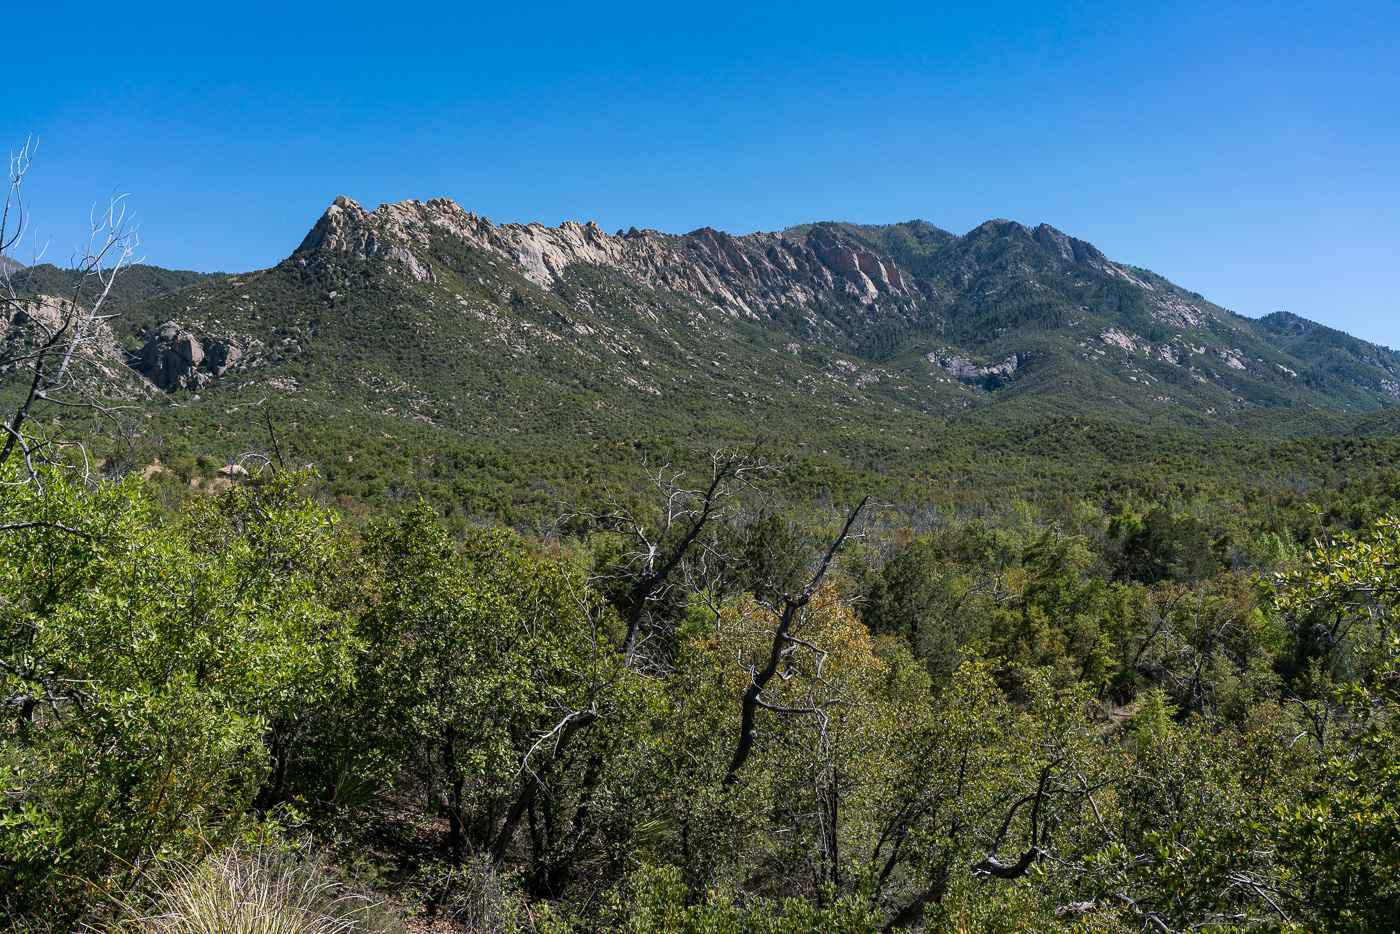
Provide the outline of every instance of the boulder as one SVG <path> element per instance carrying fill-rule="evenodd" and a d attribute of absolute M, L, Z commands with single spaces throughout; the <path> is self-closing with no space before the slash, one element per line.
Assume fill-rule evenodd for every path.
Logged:
<path fill-rule="evenodd" d="M 160 325 L 146 345 L 141 349 L 134 367 L 159 388 L 169 391 L 179 388 L 191 387 L 197 384 L 196 373 L 205 356 L 202 345 L 195 337 L 182 329 L 172 320 Z"/>
<path fill-rule="evenodd" d="M 216 377 L 222 376 L 240 360 L 242 356 L 241 348 L 227 340 L 215 339 L 209 343 L 206 352 L 204 364 Z"/>
<path fill-rule="evenodd" d="M 207 346 L 174 321 L 167 321 L 156 328 L 150 339 L 131 362 L 131 366 L 159 388 L 168 392 L 183 388 L 194 389 L 227 372 L 242 359 L 242 349 L 232 342 L 222 339 L 209 340 Z"/>

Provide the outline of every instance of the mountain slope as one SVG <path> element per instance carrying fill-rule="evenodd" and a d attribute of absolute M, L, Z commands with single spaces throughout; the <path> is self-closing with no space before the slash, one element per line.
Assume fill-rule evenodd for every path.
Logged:
<path fill-rule="evenodd" d="M 736 237 L 707 227 L 681 236 L 634 229 L 609 235 L 593 224 L 495 224 L 446 200 L 383 205 L 371 212 L 338 197 L 291 256 L 271 269 L 223 277 L 136 269 L 114 330 L 137 368 L 186 407 L 180 419 L 207 418 L 265 396 L 329 420 L 353 423 L 358 415 L 474 437 L 604 445 L 644 438 L 719 440 L 766 434 L 820 450 L 867 451 L 886 434 L 890 457 L 928 448 L 944 423 L 1011 426 L 1082 417 L 1152 432 L 1252 430 L 1277 437 L 1349 432 L 1348 413 L 1380 411 L 1399 402 L 1396 354 L 1291 316 L 1245 320 L 1145 270 L 1114 263 L 1091 245 L 1048 227 L 993 220 L 960 237 L 921 221 L 879 227 L 826 223 Z"/>
<path fill-rule="evenodd" d="M 1245 320 L 1145 270 L 1114 263 L 1091 245 L 1048 227 L 993 220 L 960 238 L 922 222 L 875 227 L 827 223 L 737 237 L 707 227 L 681 236 L 633 229 L 610 236 L 593 224 L 495 224 L 446 200 L 383 205 L 372 213 L 341 197 L 321 218 L 292 257 L 274 269 L 240 278 L 268 295 L 219 303 L 220 289 L 201 291 L 201 327 L 231 327 L 249 339 L 289 341 L 291 334 L 261 335 L 254 305 L 289 329 L 304 315 L 315 332 L 285 344 L 307 352 L 331 339 L 336 357 L 365 357 L 359 328 L 387 328 L 406 360 L 375 363 L 373 375 L 419 382 L 426 377 L 407 359 L 435 358 L 434 373 L 500 373 L 499 363 L 541 392 L 596 383 L 706 410 L 718 385 L 773 403 L 810 385 L 845 388 L 851 404 L 899 404 L 923 412 L 1010 421 L 1079 413 L 1134 423 L 1200 427 L 1270 408 L 1308 408 L 1337 413 L 1369 411 L 1400 403 L 1400 357 L 1324 328 Z M 175 294 L 138 305 L 148 329 L 166 315 L 182 323 L 196 311 Z"/>
<path fill-rule="evenodd" d="M 1370 390 L 1380 396 L 1393 397 L 1400 393 L 1400 354 L 1287 312 L 1276 312 L 1252 323 L 1256 332 L 1265 341 L 1305 363 L 1312 369 L 1326 373 Z"/>

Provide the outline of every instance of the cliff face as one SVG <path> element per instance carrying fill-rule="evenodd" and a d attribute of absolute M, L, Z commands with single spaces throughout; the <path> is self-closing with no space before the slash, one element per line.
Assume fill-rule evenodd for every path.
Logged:
<path fill-rule="evenodd" d="M 1046 223 L 1032 229 L 1010 221 L 990 221 L 961 238 L 945 234 L 942 248 L 919 257 L 914 269 L 906 269 L 877 246 L 910 225 L 866 229 L 853 225 L 812 225 L 787 231 L 736 236 L 707 227 L 680 236 L 633 228 L 609 236 L 595 223 L 566 222 L 555 228 L 536 223 L 498 225 L 445 199 L 386 204 L 369 213 L 356 202 L 340 196 L 316 224 L 295 253 L 303 264 L 337 252 L 394 263 L 414 281 L 432 283 L 437 278 L 425 253 L 438 237 L 447 237 L 507 260 L 539 287 L 553 289 L 576 263 L 616 271 L 652 289 L 680 295 L 755 321 L 766 321 L 781 312 L 807 318 L 809 339 L 830 328 L 849 331 L 851 322 L 830 320 L 832 309 L 917 325 L 937 327 L 939 319 L 981 315 L 987 302 L 1004 302 L 1008 291 L 1027 286 L 1064 297 L 1065 285 L 1089 270 L 1139 290 L 1148 314 L 1169 326 L 1192 329 L 1223 318 L 1221 309 L 1150 273 L 1113 262 L 1090 243 L 1069 236 Z"/>
<path fill-rule="evenodd" d="M 400 202 L 368 212 L 352 200 L 340 196 L 324 214 L 297 250 L 298 257 L 311 260 L 326 252 L 345 251 L 361 259 L 380 257 L 395 263 L 417 281 L 434 281 L 432 269 L 414 254 L 431 246 L 434 237 L 447 236 L 494 254 L 518 266 L 531 282 L 548 289 L 564 278 L 569 267 L 577 263 L 618 271 L 653 289 L 680 294 L 757 320 L 765 312 L 784 306 L 805 309 L 820 301 L 852 300 L 862 305 L 912 306 L 922 296 L 891 259 L 820 227 L 790 237 L 780 233 L 758 233 L 738 237 L 707 227 L 681 236 L 633 229 L 608 235 L 595 223 L 566 222 L 555 228 L 536 223 L 498 225 L 445 199 Z"/>

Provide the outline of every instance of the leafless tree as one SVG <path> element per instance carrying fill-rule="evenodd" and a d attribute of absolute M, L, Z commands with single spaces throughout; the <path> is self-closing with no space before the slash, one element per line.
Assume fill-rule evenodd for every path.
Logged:
<path fill-rule="evenodd" d="M 801 612 L 811 603 L 838 552 L 850 536 L 858 518 L 871 499 L 868 494 L 849 514 L 841 531 L 832 542 L 801 592 L 784 598 L 777 624 L 772 631 L 768 655 L 762 667 L 749 667 L 750 681 L 741 704 L 741 724 L 734 752 L 723 780 L 725 787 L 737 783 L 738 774 L 751 754 L 757 735 L 756 714 L 760 708 L 779 713 L 806 713 L 822 716 L 823 712 L 818 705 L 798 708 L 772 704 L 763 699 L 764 690 L 774 677 L 783 677 L 779 670 L 797 650 L 806 650 L 817 658 L 815 681 L 821 681 L 821 669 L 827 653 L 819 647 L 797 636 L 793 631 Z"/>
<path fill-rule="evenodd" d="M 761 458 L 756 446 L 747 450 L 717 449 L 708 453 L 708 475 L 694 483 L 689 472 L 667 462 L 656 467 L 644 466 L 648 481 L 660 500 L 660 518 L 649 521 L 643 512 L 610 495 L 602 510 L 573 510 L 572 515 L 600 528 L 618 533 L 626 543 L 610 579 L 598 583 L 620 585 L 626 594 L 622 601 L 627 627 L 621 650 L 629 665 L 635 663 L 650 615 L 682 582 L 678 569 L 687 560 L 706 552 L 709 545 L 703 534 L 730 514 L 736 492 L 751 486 L 758 476 L 778 469 Z M 707 560 L 713 565 L 716 556 L 708 555 Z"/>
<path fill-rule="evenodd" d="M 0 348 L 0 374 L 19 377 L 24 387 L 13 415 L 0 425 L 5 438 L 0 449 L 0 466 L 17 454 L 24 459 L 26 480 L 36 479 L 41 463 L 55 463 L 65 444 L 38 416 L 44 406 L 70 411 L 79 410 L 110 416 L 116 411 L 76 374 L 80 364 L 96 360 L 101 324 L 112 316 L 103 314 L 118 276 L 135 262 L 139 242 L 135 223 L 125 204 L 126 195 L 112 194 L 105 208 L 93 205 L 88 241 L 73 255 L 74 286 L 67 297 L 27 298 L 29 270 L 15 259 L 16 250 L 30 230 L 30 218 L 22 184 L 34 157 L 32 139 L 10 157 L 6 197 L 0 217 L 0 307 L 5 311 L 3 325 L 26 328 L 30 338 L 12 340 Z M 37 263 L 45 250 L 36 246 L 30 265 Z"/>

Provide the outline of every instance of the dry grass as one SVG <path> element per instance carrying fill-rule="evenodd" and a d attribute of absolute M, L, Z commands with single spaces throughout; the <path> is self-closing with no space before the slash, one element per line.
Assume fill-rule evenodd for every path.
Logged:
<path fill-rule="evenodd" d="M 403 930 L 402 923 L 376 902 L 329 879 L 315 867 L 278 853 L 239 854 L 231 852 L 212 857 L 194 869 L 176 872 L 164 890 L 145 911 L 131 912 L 117 927 L 121 934 L 387 934 Z"/>

